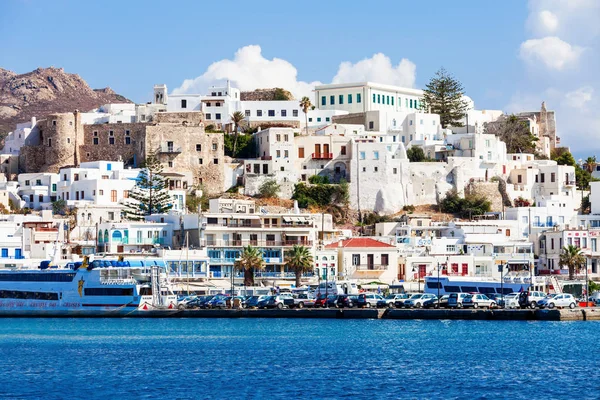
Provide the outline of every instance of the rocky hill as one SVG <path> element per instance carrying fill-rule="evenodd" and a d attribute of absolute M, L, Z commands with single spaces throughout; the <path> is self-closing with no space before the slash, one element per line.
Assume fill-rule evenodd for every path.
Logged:
<path fill-rule="evenodd" d="M 0 137 L 13 130 L 17 123 L 26 121 L 33 117 L 42 118 L 48 114 L 60 112 L 70 112 L 75 110 L 88 111 L 108 103 L 120 103 L 131 102 L 126 98 L 117 94 L 109 88 L 99 89 L 92 89 L 79 75 L 67 73 L 61 68 L 39 68 L 31 72 L 19 74 L 0 68 Z"/>
<path fill-rule="evenodd" d="M 293 95 L 288 91 L 284 89 L 280 88 L 273 88 L 269 89 L 257 89 L 253 91 L 245 91 L 241 92 L 240 97 L 242 101 L 262 101 L 285 100 L 294 100 Z"/>

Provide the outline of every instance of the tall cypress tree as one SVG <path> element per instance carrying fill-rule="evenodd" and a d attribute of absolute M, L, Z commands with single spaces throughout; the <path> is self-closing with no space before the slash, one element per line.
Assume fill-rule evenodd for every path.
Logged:
<path fill-rule="evenodd" d="M 156 214 L 165 213 L 173 207 L 172 200 L 167 192 L 166 185 L 166 179 L 161 176 L 163 169 L 162 165 L 154 153 L 150 153 L 145 160 L 145 165 L 137 178 L 137 182 L 128 197 L 133 200 L 126 203 L 126 208 L 124 211 L 126 218 L 133 220 L 143 220 L 145 216 Z"/>
<path fill-rule="evenodd" d="M 442 127 L 446 128 L 449 126 L 460 127 L 464 125 L 460 121 L 465 115 L 468 106 L 467 102 L 463 99 L 464 90 L 462 84 L 451 75 L 442 67 L 429 82 L 424 90 L 424 95 L 422 107 L 432 113 L 439 114 Z"/>

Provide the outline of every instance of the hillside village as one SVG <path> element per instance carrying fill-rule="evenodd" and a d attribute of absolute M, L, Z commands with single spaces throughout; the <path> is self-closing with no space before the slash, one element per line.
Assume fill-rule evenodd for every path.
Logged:
<path fill-rule="evenodd" d="M 160 253 L 174 260 L 171 266 L 172 277 L 191 279 L 197 287 L 243 284 L 244 274 L 233 266 L 248 245 L 260 249 L 265 266 L 254 274 L 261 285 L 283 287 L 297 286 L 296 275 L 286 264 L 286 254 L 296 245 L 309 247 L 314 266 L 302 272 L 300 284 L 309 285 L 322 279 L 348 281 L 378 288 L 403 284 L 406 289 L 418 290 L 430 274 L 502 278 L 507 272 L 515 282 L 531 273 L 554 280 L 568 277 L 570 271 L 560 262 L 561 250 L 569 244 L 581 249 L 586 261 L 574 274 L 600 280 L 597 240 L 600 235 L 600 182 L 600 168 L 592 158 L 579 166 L 560 141 L 555 113 L 543 102 L 538 110 L 525 110 L 510 116 L 499 110 L 476 109 L 474 101 L 463 95 L 464 111 L 454 125 L 444 122 L 444 116 L 433 112 L 422 90 L 368 82 L 316 85 L 313 98 L 295 99 L 284 88 L 243 93 L 229 83 L 200 94 L 170 94 L 166 85 L 154 85 L 152 100 L 145 104 L 109 103 L 92 110 L 56 113 L 17 124 L 5 139 L 0 156 L 0 246 L 2 267 L 17 268 L 47 259 L 59 263 L 86 255 Z M 140 204 L 140 176 L 147 176 L 153 159 L 169 200 L 168 207 L 130 217 L 127 210 Z M 518 127 L 517 135 L 528 136 L 530 148 L 523 145 L 523 137 L 502 136 L 512 125 Z M 180 248 L 194 259 L 182 267 Z"/>

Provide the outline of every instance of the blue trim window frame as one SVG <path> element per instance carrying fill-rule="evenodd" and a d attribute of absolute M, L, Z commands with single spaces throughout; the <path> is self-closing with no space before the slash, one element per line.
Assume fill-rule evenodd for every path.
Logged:
<path fill-rule="evenodd" d="M 326 105 L 326 96 L 322 96 L 321 99 L 321 105 L 324 106 Z"/>
<path fill-rule="evenodd" d="M 335 103 L 335 97 L 336 96 L 332 95 L 330 97 L 330 105 L 334 105 Z"/>
<path fill-rule="evenodd" d="M 357 93 L 356 96 L 356 101 L 357 103 L 361 103 L 361 93 Z"/>
<path fill-rule="evenodd" d="M 352 94 L 349 94 L 347 95 L 348 99 L 348 104 L 352 104 Z"/>

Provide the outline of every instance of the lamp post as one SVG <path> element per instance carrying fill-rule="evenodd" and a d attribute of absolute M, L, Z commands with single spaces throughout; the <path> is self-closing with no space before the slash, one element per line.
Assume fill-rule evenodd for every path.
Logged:
<path fill-rule="evenodd" d="M 584 267 L 585 265 L 586 287 L 586 295 L 585 299 L 586 303 L 586 307 L 588 306 L 589 298 L 589 282 L 588 275 L 587 258 L 585 261 Z"/>
<path fill-rule="evenodd" d="M 501 261 L 499 266 L 501 274 L 501 299 L 503 303 L 503 308 L 505 308 L 504 294 L 503 283 L 503 276 L 504 266 Z"/>

